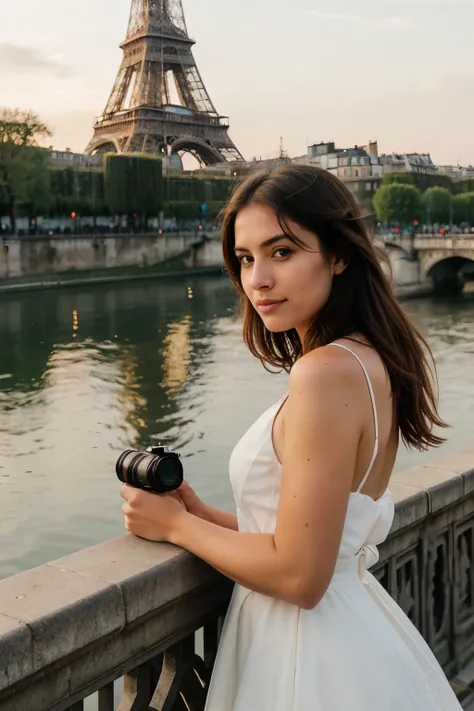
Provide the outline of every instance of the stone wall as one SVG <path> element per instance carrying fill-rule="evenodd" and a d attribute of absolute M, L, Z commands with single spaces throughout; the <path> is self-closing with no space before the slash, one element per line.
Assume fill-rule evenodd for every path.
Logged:
<path fill-rule="evenodd" d="M 195 245 L 187 257 L 185 263 L 188 268 L 206 268 L 218 266 L 224 266 L 224 263 L 222 251 L 221 240 L 219 236 L 215 236 L 211 238 L 207 238 L 199 244 Z"/>
<path fill-rule="evenodd" d="M 418 261 L 408 258 L 406 254 L 400 250 L 389 250 L 388 253 L 389 258 L 395 283 L 399 286 L 405 286 L 417 283 L 420 283 L 420 271 Z"/>
<path fill-rule="evenodd" d="M 34 277 L 51 274 L 58 274 L 73 271 L 87 271 L 121 267 L 148 266 L 163 262 L 188 252 L 192 246 L 202 241 L 202 233 L 196 232 L 174 233 L 136 235 L 76 236 L 27 237 L 4 239 L 0 247 L 0 280 L 22 277 Z"/>
<path fill-rule="evenodd" d="M 114 711 L 114 681 L 124 676 L 123 710 L 171 709 L 180 691 L 189 701 L 187 708 L 202 711 L 217 647 L 222 620 L 232 588 L 230 582 L 193 556 L 171 545 L 155 544 L 128 535 L 0 581 L 0 711 L 83 711 L 82 700 L 98 690 L 100 711 Z M 473 696 L 463 669 L 472 670 L 474 647 L 474 446 L 467 450 L 393 476 L 391 488 L 396 501 L 395 521 L 387 542 L 380 549 L 380 560 L 373 572 L 423 634 L 467 706 Z"/>

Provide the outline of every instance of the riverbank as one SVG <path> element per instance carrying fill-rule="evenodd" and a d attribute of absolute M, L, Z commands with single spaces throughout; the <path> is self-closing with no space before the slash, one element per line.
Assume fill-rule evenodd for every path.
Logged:
<path fill-rule="evenodd" d="M 7 280 L 0 281 L 0 293 L 11 293 L 94 285 L 106 285 L 126 281 L 155 280 L 186 277 L 200 275 L 217 275 L 225 273 L 224 267 L 220 266 L 186 267 L 183 259 L 179 257 L 166 262 L 146 267 L 127 267 L 85 271 L 72 271 L 61 274 L 53 274 L 42 276 L 40 280 L 29 277 L 18 277 Z M 396 291 L 398 298 L 402 300 L 425 297 L 433 294 L 433 285 L 429 282 L 397 286 Z"/>
<path fill-rule="evenodd" d="M 223 274 L 223 268 L 218 266 L 187 268 L 172 261 L 170 263 L 154 265 L 150 267 L 129 267 L 86 272 L 80 272 L 81 277 L 77 271 L 56 275 L 47 275 L 38 280 L 33 280 L 27 277 L 13 279 L 0 283 L 0 294 L 71 287 L 112 284 L 124 281 L 133 281 L 172 278 L 187 276 L 202 275 Z"/>

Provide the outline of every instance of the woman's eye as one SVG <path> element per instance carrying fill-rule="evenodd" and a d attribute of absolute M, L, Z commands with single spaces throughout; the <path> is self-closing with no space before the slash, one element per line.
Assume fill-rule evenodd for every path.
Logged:
<path fill-rule="evenodd" d="M 291 255 L 291 250 L 287 248 L 279 248 L 274 252 L 274 256 L 277 256 L 281 258 L 287 257 L 290 253 Z"/>
<path fill-rule="evenodd" d="M 251 257 L 247 255 L 244 255 L 239 258 L 240 265 L 247 265 L 251 263 L 252 257 Z"/>

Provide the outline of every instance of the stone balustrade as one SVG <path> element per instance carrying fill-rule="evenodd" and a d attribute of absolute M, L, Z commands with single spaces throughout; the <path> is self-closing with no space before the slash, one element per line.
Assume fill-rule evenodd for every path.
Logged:
<path fill-rule="evenodd" d="M 79 711 L 93 709 L 100 711 L 202 711 L 223 618 L 232 588 L 230 582 L 189 554 L 170 545 L 150 543 L 128 535 L 0 581 L 0 711 Z M 373 572 L 425 636 L 467 707 L 471 701 L 470 680 L 466 675 L 474 659 L 474 447 L 393 476 L 391 488 L 397 502 L 393 530 L 380 551 L 380 561 Z M 125 679 L 119 690 L 116 680 Z"/>

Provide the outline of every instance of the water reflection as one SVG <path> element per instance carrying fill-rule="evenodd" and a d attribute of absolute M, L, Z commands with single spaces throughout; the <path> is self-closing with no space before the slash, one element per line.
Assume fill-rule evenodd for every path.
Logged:
<path fill-rule="evenodd" d="M 123 533 L 123 524 L 114 465 L 122 449 L 161 442 L 181 451 L 187 477 L 210 502 L 227 508 L 232 505 L 227 473 L 228 460 L 232 447 L 254 418 L 282 395 L 287 386 L 286 375 L 270 376 L 247 351 L 241 339 L 241 327 L 235 316 L 236 298 L 226 278 L 199 277 L 172 281 L 147 282 L 3 296 L 0 314 L 0 491 L 4 512 L 0 528 L 0 578 Z M 468 413 L 474 386 L 471 375 L 474 347 L 474 295 L 456 301 L 411 301 L 406 306 L 434 347 L 439 373 L 443 416 L 454 425 L 446 451 L 471 444 Z M 400 468 L 439 454 L 421 455 L 402 451 L 396 467 Z"/>
<path fill-rule="evenodd" d="M 402 449 L 397 462 L 397 470 L 409 466 L 434 460 L 442 454 L 452 452 L 474 444 L 474 430 L 472 426 L 472 413 L 474 398 L 474 379 L 473 375 L 474 355 L 474 293 L 470 292 L 459 297 L 406 302 L 406 308 L 411 317 L 427 338 L 434 353 L 439 383 L 440 413 L 451 428 L 442 432 L 449 440 L 440 450 L 431 450 L 427 453 L 407 452 Z"/>

